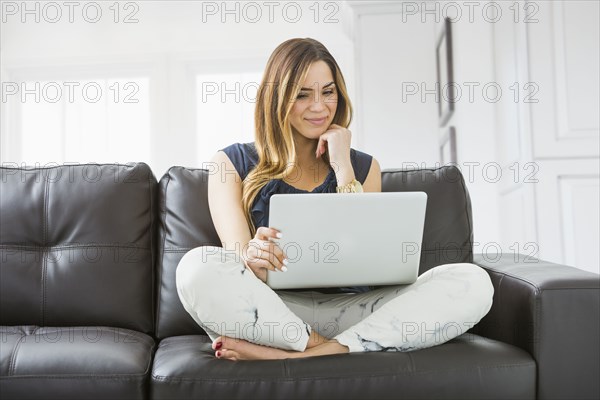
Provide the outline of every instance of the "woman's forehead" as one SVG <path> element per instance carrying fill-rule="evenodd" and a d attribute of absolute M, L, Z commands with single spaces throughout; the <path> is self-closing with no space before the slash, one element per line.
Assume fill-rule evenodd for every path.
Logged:
<path fill-rule="evenodd" d="M 315 62 L 310 66 L 306 77 L 304 83 L 303 83 L 305 87 L 311 86 L 316 84 L 323 86 L 333 81 L 332 73 L 328 65 L 324 61 L 320 60 Z"/>

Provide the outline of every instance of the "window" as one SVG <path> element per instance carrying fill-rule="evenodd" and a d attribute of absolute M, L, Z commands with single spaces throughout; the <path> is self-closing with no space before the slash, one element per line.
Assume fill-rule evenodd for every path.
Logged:
<path fill-rule="evenodd" d="M 196 76 L 196 119 L 199 165 L 210 160 L 216 151 L 229 145 L 238 142 L 242 143 L 254 141 L 254 116 L 256 96 L 262 73 L 257 71 L 254 72 L 202 74 Z"/>
<path fill-rule="evenodd" d="M 151 154 L 150 133 L 149 77 L 136 77 L 134 78 L 76 80 L 68 81 L 26 81 L 21 83 L 20 96 L 18 102 L 20 110 L 19 116 L 21 139 L 21 163 L 33 166 L 43 166 L 52 163 L 82 163 L 89 162 L 108 163 L 117 162 L 121 163 L 142 161 L 149 163 Z"/>

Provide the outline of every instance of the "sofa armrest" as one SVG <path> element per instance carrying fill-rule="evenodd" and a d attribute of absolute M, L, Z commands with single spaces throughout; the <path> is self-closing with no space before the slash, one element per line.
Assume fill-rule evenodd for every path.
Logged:
<path fill-rule="evenodd" d="M 473 329 L 474 333 L 517 346 L 529 352 L 535 358 L 538 368 L 537 395 L 539 399 L 562 398 L 600 398 L 600 387 L 598 377 L 600 373 L 600 275 L 571 267 L 545 261 L 522 254 L 505 254 L 494 259 L 480 254 L 474 254 L 474 263 L 485 269 L 490 275 L 495 291 L 491 310 Z"/>

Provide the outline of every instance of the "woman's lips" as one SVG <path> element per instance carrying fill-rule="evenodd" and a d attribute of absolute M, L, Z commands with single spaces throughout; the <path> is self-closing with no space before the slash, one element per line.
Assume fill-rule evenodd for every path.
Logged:
<path fill-rule="evenodd" d="M 326 121 L 326 117 L 319 119 L 307 119 L 310 123 L 317 126 L 321 125 Z"/>

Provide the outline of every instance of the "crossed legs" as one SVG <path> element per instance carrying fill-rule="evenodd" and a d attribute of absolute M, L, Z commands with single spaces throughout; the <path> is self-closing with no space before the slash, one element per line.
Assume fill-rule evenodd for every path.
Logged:
<path fill-rule="evenodd" d="M 441 344 L 463 333 L 480 320 L 491 308 L 493 287 L 486 272 L 476 265 L 466 263 L 441 265 L 423 273 L 413 285 L 391 286 L 360 294 L 323 294 L 315 292 L 274 291 L 261 281 L 232 254 L 222 252 L 220 247 L 204 246 L 190 250 L 181 260 L 176 271 L 177 292 L 185 309 L 213 340 L 213 348 L 217 357 L 235 360 L 244 359 L 274 359 L 304 357 L 362 351 L 409 351 Z"/>

